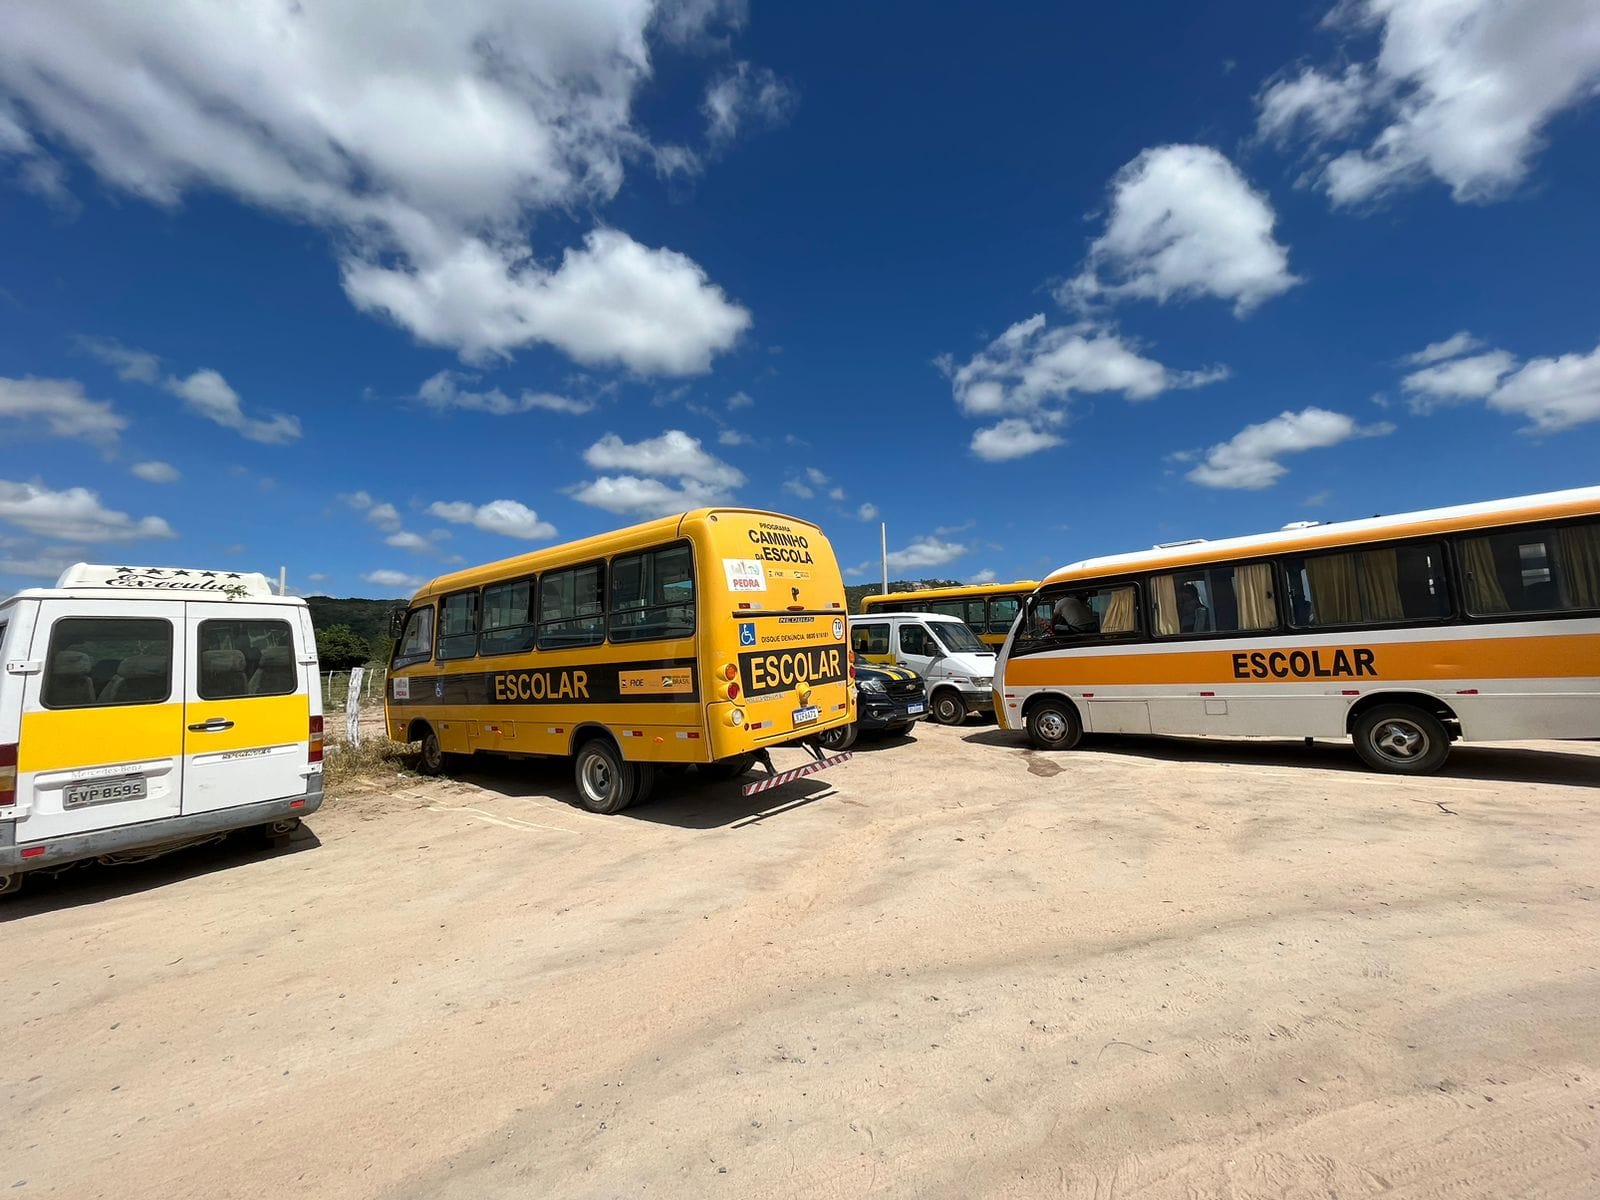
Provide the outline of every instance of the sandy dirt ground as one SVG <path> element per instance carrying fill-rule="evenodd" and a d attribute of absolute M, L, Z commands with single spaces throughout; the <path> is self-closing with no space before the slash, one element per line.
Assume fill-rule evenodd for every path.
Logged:
<path fill-rule="evenodd" d="M 38 882 L 2 911 L 0 1186 L 7 1196 L 112 1197 L 894 1197 L 1573 1197 L 1600 1197 L 1600 746 L 1459 747 L 1446 776 L 1411 782 L 1361 772 L 1348 745 L 1093 739 L 1075 754 L 1036 755 L 1011 736 L 977 724 L 862 748 L 853 762 L 761 798 L 684 778 L 651 805 L 608 819 L 574 809 L 565 765 L 493 765 L 455 782 L 387 778 L 330 802 L 286 851 L 228 845 Z"/>

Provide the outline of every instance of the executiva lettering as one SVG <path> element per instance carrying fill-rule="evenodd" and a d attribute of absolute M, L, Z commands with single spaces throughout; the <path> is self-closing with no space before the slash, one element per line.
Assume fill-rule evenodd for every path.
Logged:
<path fill-rule="evenodd" d="M 1304 651 L 1267 651 L 1233 653 L 1232 657 L 1233 674 L 1236 679 L 1343 678 L 1376 677 L 1375 652 L 1370 648 L 1341 649 L 1326 652 L 1322 650 Z"/>
<path fill-rule="evenodd" d="M 771 653 L 767 652 L 740 655 L 739 663 L 745 693 L 754 696 L 785 690 L 802 684 L 817 685 L 841 681 L 845 676 L 844 646 L 838 645 Z"/>
<path fill-rule="evenodd" d="M 750 539 L 756 545 L 755 556 L 769 562 L 786 562 L 808 564 L 814 561 L 809 549 L 808 539 L 802 535 L 763 529 L 752 529 L 747 532 Z"/>
<path fill-rule="evenodd" d="M 496 702 L 575 700 L 589 700 L 589 677 L 587 671 L 579 669 L 568 670 L 503 672 L 493 675 L 491 684 L 493 697 Z"/>

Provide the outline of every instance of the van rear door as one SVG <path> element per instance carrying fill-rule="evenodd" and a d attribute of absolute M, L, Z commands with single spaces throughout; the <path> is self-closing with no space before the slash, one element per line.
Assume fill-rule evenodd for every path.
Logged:
<path fill-rule="evenodd" d="M 41 600 L 26 665 L 18 750 L 17 839 L 20 844 L 178 815 L 182 796 L 183 738 L 184 605 L 180 601 L 119 599 L 113 605 L 89 600 Z"/>
<path fill-rule="evenodd" d="M 183 812 L 188 815 L 302 794 L 307 786 L 311 669 L 301 662 L 301 628 L 296 607 L 285 605 L 192 601 L 187 604 L 187 641 L 190 651 L 185 681 L 185 760 Z"/>

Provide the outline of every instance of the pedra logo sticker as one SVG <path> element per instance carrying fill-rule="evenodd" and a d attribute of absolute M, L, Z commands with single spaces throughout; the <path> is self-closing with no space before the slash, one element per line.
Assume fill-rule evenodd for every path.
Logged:
<path fill-rule="evenodd" d="M 1288 679 L 1377 677 L 1379 673 L 1375 663 L 1375 652 L 1369 648 L 1339 649 L 1332 650 L 1239 652 L 1231 655 L 1232 675 L 1237 679 Z"/>
<path fill-rule="evenodd" d="M 723 562 L 729 591 L 733 593 L 752 593 L 765 592 L 767 588 L 765 570 L 762 561 L 751 559 L 734 559 L 724 558 Z"/>

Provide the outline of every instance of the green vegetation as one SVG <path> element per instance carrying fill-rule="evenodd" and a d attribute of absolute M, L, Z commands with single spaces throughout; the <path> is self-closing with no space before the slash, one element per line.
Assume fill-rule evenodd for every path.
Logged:
<path fill-rule="evenodd" d="M 317 634 L 319 657 L 323 670 L 344 670 L 367 663 L 386 664 L 390 655 L 389 614 L 402 604 L 396 600 L 339 599 L 323 596 L 313 596 L 306 599 Z M 349 662 L 347 654 L 341 654 L 337 663 L 331 660 L 330 647 L 324 639 L 341 628 L 352 640 L 346 644 L 341 634 L 337 649 L 353 653 L 357 642 L 362 646 L 362 657 Z"/>

